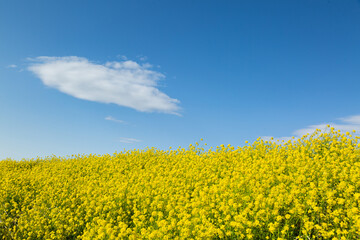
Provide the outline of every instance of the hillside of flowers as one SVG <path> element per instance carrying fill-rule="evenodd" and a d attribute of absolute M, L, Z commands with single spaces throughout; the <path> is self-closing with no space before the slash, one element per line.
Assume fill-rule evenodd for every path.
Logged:
<path fill-rule="evenodd" d="M 314 134 L 282 143 L 260 139 L 243 147 L 221 146 L 204 150 L 198 143 L 186 149 L 181 148 L 167 151 L 150 148 L 143 150 L 135 150 L 106 155 L 76 155 L 69 157 L 52 157 L 20 161 L 6 160 L 0 161 L 0 239 L 280 239 L 360 239 L 360 139 L 351 133 L 342 133 L 331 128 L 324 132 L 317 130 Z"/>

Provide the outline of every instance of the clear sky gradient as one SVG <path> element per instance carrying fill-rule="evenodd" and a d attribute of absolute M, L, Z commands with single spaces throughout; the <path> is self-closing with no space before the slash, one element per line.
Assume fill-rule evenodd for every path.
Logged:
<path fill-rule="evenodd" d="M 204 1 L 184 0 L 72 1 L 6 0 L 0 2 L 0 159 L 10 158 L 18 159 L 52 155 L 99 154 L 119 152 L 125 149 L 152 147 L 163 149 L 185 147 L 202 139 L 210 146 L 224 145 L 243 146 L 245 140 L 255 141 L 258 137 L 284 139 L 293 136 L 297 137 L 318 127 L 322 128 L 328 123 L 341 130 L 354 129 L 360 131 L 360 103 L 359 98 L 360 80 L 360 0 L 294 0 Z"/>

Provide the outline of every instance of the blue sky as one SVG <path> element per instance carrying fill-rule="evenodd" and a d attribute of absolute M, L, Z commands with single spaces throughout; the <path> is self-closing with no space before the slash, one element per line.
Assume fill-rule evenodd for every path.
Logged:
<path fill-rule="evenodd" d="M 202 138 L 210 147 L 225 144 L 242 146 L 245 140 L 254 141 L 257 137 L 284 139 L 295 137 L 330 124 L 341 130 L 360 129 L 359 91 L 360 87 L 360 0 L 305 0 L 201 1 L 179 0 L 77 1 L 13 0 L 0 2 L 0 160 L 9 157 L 17 159 L 40 156 L 119 152 L 125 149 L 156 147 L 162 149 L 186 147 Z"/>

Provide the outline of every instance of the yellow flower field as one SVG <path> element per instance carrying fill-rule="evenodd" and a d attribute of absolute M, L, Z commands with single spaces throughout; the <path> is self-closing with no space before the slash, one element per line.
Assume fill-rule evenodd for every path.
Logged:
<path fill-rule="evenodd" d="M 198 145 L 166 151 L 151 148 L 143 150 L 135 150 L 107 155 L 93 155 L 65 157 L 54 157 L 24 161 L 0 160 L 0 239 L 280 239 L 360 239 L 360 149 L 359 138 L 347 133 L 341 133 L 332 128 L 325 132 L 318 131 L 312 135 L 284 143 L 268 142 L 260 139 L 243 147 L 221 146 L 215 149 L 205 150 Z"/>

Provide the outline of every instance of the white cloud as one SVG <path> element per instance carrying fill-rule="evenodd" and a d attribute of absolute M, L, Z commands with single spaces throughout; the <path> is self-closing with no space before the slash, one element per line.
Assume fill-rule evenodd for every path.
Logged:
<path fill-rule="evenodd" d="M 323 132 L 330 129 L 328 129 L 328 125 L 335 128 L 335 130 L 339 130 L 342 132 L 350 132 L 353 130 L 357 131 L 355 132 L 360 132 L 360 115 L 355 115 L 353 116 L 346 117 L 342 118 L 339 118 L 340 122 L 339 124 L 335 123 L 325 123 L 313 125 L 308 126 L 304 128 L 296 130 L 293 133 L 294 138 L 295 136 L 295 140 L 307 134 L 311 134 L 315 132 L 316 129 L 320 129 Z M 281 140 L 285 140 L 285 142 L 291 139 L 292 137 L 293 136 L 290 137 L 275 137 L 273 138 L 275 139 L 271 141 Z M 268 140 L 267 141 L 271 140 L 272 136 L 263 136 L 261 137 L 264 141 Z"/>
<path fill-rule="evenodd" d="M 111 121 L 124 124 L 127 123 L 125 121 L 117 119 L 111 116 L 107 116 L 106 118 L 105 116 L 105 120 Z"/>
<path fill-rule="evenodd" d="M 125 143 L 131 144 L 132 143 L 140 142 L 142 141 L 137 139 L 131 138 L 123 138 L 123 137 L 119 139 L 120 142 Z"/>
<path fill-rule="evenodd" d="M 179 100 L 171 98 L 157 88 L 157 82 L 165 77 L 163 74 L 149 69 L 152 65 L 146 64 L 142 65 L 130 60 L 115 62 L 108 62 L 104 64 L 99 64 L 93 63 L 85 58 L 73 56 L 67 57 L 51 57 L 44 56 L 31 59 L 33 62 L 28 69 L 41 79 L 45 85 L 56 89 L 77 98 L 87 100 L 105 103 L 111 103 L 135 109 L 142 112 L 161 112 L 179 115 Z"/>
<path fill-rule="evenodd" d="M 9 65 L 5 68 L 17 68 L 17 65 L 13 64 Z"/>

